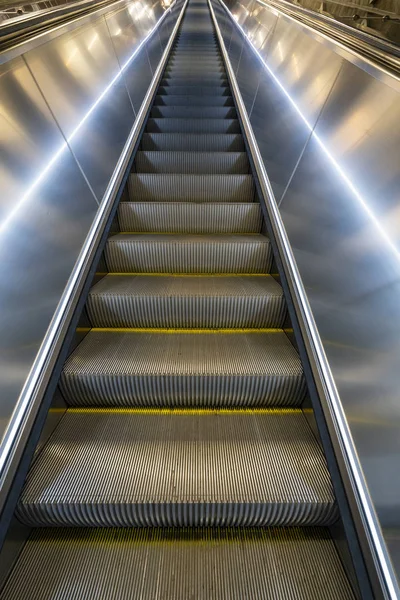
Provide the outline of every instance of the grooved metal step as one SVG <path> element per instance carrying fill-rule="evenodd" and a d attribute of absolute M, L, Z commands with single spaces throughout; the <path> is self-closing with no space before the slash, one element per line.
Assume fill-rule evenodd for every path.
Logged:
<path fill-rule="evenodd" d="M 87 303 L 87 308 L 91 324 L 95 327 L 173 328 L 278 328 L 283 326 L 286 313 L 286 308 L 282 289 L 271 276 L 262 277 L 248 276 L 201 277 L 108 275 L 101 280 L 91 289 Z"/>
<path fill-rule="evenodd" d="M 220 73 L 220 74 L 224 73 L 225 75 L 225 70 L 223 66 L 219 67 L 215 67 L 212 69 L 210 69 L 205 65 L 178 66 L 167 66 L 165 73 L 175 76 L 181 76 L 179 75 L 189 74 L 191 75 L 196 74 L 199 76 L 204 76 L 206 77 L 209 72 L 213 75 Z"/>
<path fill-rule="evenodd" d="M 202 96 L 206 95 L 225 96 L 231 96 L 231 92 L 229 87 L 225 86 L 210 86 L 204 87 L 200 84 L 191 86 L 187 85 L 181 86 L 173 85 L 162 87 L 161 85 L 158 89 L 157 93 L 160 95 L 198 95 Z"/>
<path fill-rule="evenodd" d="M 157 150 L 161 151 L 166 150 L 175 151 L 199 151 L 242 152 L 245 148 L 243 138 L 240 134 L 154 134 L 144 133 L 141 142 L 142 150 Z"/>
<path fill-rule="evenodd" d="M 271 267 L 272 257 L 269 239 L 259 234 L 249 235 L 198 235 L 182 234 L 178 235 L 148 234 L 120 234 L 113 236 L 108 240 L 105 251 L 106 261 L 110 272 L 163 273 L 268 273 Z"/>
<path fill-rule="evenodd" d="M 214 80 L 222 82 L 225 84 L 228 80 L 227 76 L 225 71 L 211 71 L 205 74 L 201 74 L 201 78 L 207 86 L 210 81 L 214 81 Z M 192 78 L 197 80 L 198 82 L 199 78 L 199 73 L 183 73 L 182 75 L 176 74 L 172 74 L 166 71 L 163 74 L 163 79 L 167 79 L 169 81 L 173 81 L 181 79 L 188 79 Z"/>
<path fill-rule="evenodd" d="M 178 53 L 171 56 L 168 62 L 168 66 L 172 66 L 183 65 L 188 67 L 192 67 L 194 62 L 194 56 L 188 56 L 182 53 Z M 215 66 L 219 67 L 223 67 L 224 65 L 223 61 L 219 55 L 216 52 L 213 57 L 213 55 L 204 56 L 198 55 L 201 66 L 206 66 L 211 69 Z"/>
<path fill-rule="evenodd" d="M 234 107 L 224 107 L 208 106 L 202 107 L 180 106 L 154 106 L 151 111 L 151 117 L 156 118 L 164 117 L 175 118 L 218 119 L 233 119 L 238 117 Z"/>
<path fill-rule="evenodd" d="M 260 233 L 262 221 L 260 205 L 255 203 L 232 204 L 224 203 L 220 204 L 214 203 L 203 204 L 197 203 L 157 203 L 153 202 L 137 203 L 124 202 L 119 205 L 118 214 L 121 231 L 151 233 L 190 233 L 194 234 L 241 233 Z"/>
<path fill-rule="evenodd" d="M 246 152 L 239 153 L 229 152 L 225 153 L 172 151 L 138 151 L 135 158 L 134 169 L 137 173 L 204 174 L 248 174 L 250 168 Z"/>
<path fill-rule="evenodd" d="M 224 96 L 206 95 L 202 96 L 196 95 L 157 95 L 154 102 L 154 106 L 162 105 L 179 106 L 234 106 L 233 98 L 230 96 Z"/>
<path fill-rule="evenodd" d="M 205 133 L 239 133 L 241 132 L 238 119 L 217 119 L 205 120 L 207 119 L 163 118 L 157 119 L 149 118 L 147 122 L 146 131 L 150 133 Z"/>
<path fill-rule="evenodd" d="M 301 410 L 206 412 L 186 411 L 79 411 L 69 410 L 30 470 L 17 509 L 18 518 L 27 525 L 40 526 L 136 527 L 259 526 L 327 526 L 334 522 L 338 515 L 331 483 L 324 456 Z"/>
<path fill-rule="evenodd" d="M 33 531 L 2 595 L 3 600 L 42 600 L 46 599 L 71 600 L 71 594 L 76 598 L 87 598 L 89 589 L 90 600 L 127 600 L 132 598 L 173 600 L 193 598 L 197 600 L 257 599 L 270 600 L 339 600 L 355 600 L 334 542 L 327 528 L 278 528 L 192 529 L 48 529 Z"/>
<path fill-rule="evenodd" d="M 160 83 L 161 87 L 166 87 L 178 85 L 178 86 L 187 85 L 192 85 L 199 86 L 199 78 L 192 76 L 194 77 L 170 78 L 167 77 L 162 79 Z M 209 76 L 205 82 L 202 78 L 201 85 L 206 88 L 211 87 L 224 87 L 228 86 L 227 80 L 222 79 L 218 77 L 213 78 Z"/>
<path fill-rule="evenodd" d="M 271 330 L 266 333 L 223 333 L 219 332 L 201 333 L 160 333 L 131 330 L 91 330 L 65 363 L 60 382 L 64 398 L 72 406 L 118 406 L 177 407 L 232 407 L 299 406 L 304 398 L 306 388 L 299 356 L 284 333 L 279 330 Z"/>
<path fill-rule="evenodd" d="M 223 175 L 169 174 L 131 174 L 128 181 L 129 187 L 129 196 L 132 201 L 151 201 L 166 202 L 170 201 L 205 202 L 253 202 L 255 193 L 254 182 L 252 175 Z"/>

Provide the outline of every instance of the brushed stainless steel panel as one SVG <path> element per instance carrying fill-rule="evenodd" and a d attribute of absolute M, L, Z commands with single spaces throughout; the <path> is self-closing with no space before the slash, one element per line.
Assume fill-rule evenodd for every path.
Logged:
<path fill-rule="evenodd" d="M 260 80 L 260 76 L 264 75 L 265 68 L 248 45 L 244 43 L 242 51 L 236 76 L 248 114 L 251 115 L 259 85 Z"/>
<path fill-rule="evenodd" d="M 13 409 L 70 274 L 98 205 L 62 136 L 22 57 L 0 67 L 0 153 L 2 157 L 0 169 L 0 374 L 0 439 L 3 436 Z"/>
<path fill-rule="evenodd" d="M 145 95 L 152 79 L 152 73 L 145 45 L 144 45 L 129 63 L 124 72 L 124 76 L 129 95 L 136 113 L 138 112 L 143 101 Z"/>
<path fill-rule="evenodd" d="M 252 16 L 254 23 L 254 28 L 246 32 L 252 43 L 260 52 L 264 58 L 266 58 L 267 52 L 269 46 L 266 40 L 270 40 L 278 19 L 278 15 L 271 10 L 266 10 L 266 8 L 256 2 L 253 9 Z"/>
<path fill-rule="evenodd" d="M 29 52 L 26 56 L 27 62 L 53 114 L 65 136 L 70 142 L 71 147 L 98 199 L 101 200 L 134 120 L 134 115 L 123 77 L 118 77 L 120 69 L 105 21 L 102 18 L 76 31 L 74 35 L 66 34 Z"/>
<path fill-rule="evenodd" d="M 123 70 L 123 77 L 135 112 L 138 112 L 152 78 L 152 73 L 146 51 L 145 46 L 141 50 L 139 47 L 143 40 L 144 36 L 148 33 L 149 21 L 147 12 L 137 3 L 130 3 L 129 5 L 105 17 L 110 34 L 118 60 L 119 64 Z M 165 25 L 165 21 L 161 25 L 162 29 Z"/>
<path fill-rule="evenodd" d="M 230 60 L 235 73 L 238 66 L 240 58 L 243 45 L 243 37 L 237 29 L 235 28 L 232 33 L 231 39 L 229 45 L 229 52 L 228 50 Z"/>
<path fill-rule="evenodd" d="M 398 160 L 400 144 L 400 110 L 399 95 L 390 87 L 384 85 L 350 63 L 345 63 L 281 205 L 282 214 L 310 300 L 314 314 L 335 379 L 381 524 L 385 528 L 398 528 L 400 516 L 400 481 L 398 477 L 398 458 L 400 454 L 400 397 L 399 374 L 400 334 L 400 254 L 398 248 L 400 237 L 399 204 L 400 174 Z"/>
<path fill-rule="evenodd" d="M 155 72 L 160 61 L 163 51 L 158 30 L 149 40 L 146 45 L 148 55 L 150 63 L 153 73 Z"/>
<path fill-rule="evenodd" d="M 304 148 L 343 63 L 343 59 L 310 37 L 284 19 L 279 19 L 270 41 L 267 62 L 262 74 L 251 114 L 251 123 L 278 202 L 281 198 Z M 245 96 L 256 76 L 256 70 L 245 60 L 243 75 L 240 80 Z M 244 51 L 241 58 L 247 55 Z"/>

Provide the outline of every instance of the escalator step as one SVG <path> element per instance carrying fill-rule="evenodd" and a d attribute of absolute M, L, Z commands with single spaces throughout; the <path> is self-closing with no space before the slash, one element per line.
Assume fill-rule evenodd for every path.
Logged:
<path fill-rule="evenodd" d="M 61 378 L 61 387 L 66 400 L 70 405 L 84 406 L 213 407 L 233 407 L 298 406 L 304 398 L 305 384 L 301 362 L 297 353 L 283 331 L 275 330 L 227 333 L 216 330 L 206 332 L 159 332 L 155 330 L 100 330 L 90 331 L 65 363 Z"/>
<path fill-rule="evenodd" d="M 178 55 L 172 55 L 168 63 L 168 67 L 177 66 L 192 67 L 194 62 L 194 56 L 187 56 L 181 53 L 176 54 Z M 214 67 L 220 68 L 223 67 L 223 62 L 216 52 L 214 55 L 202 56 L 199 54 L 198 56 L 201 66 L 205 66 L 212 71 Z"/>
<path fill-rule="evenodd" d="M 225 74 L 225 70 L 223 66 L 216 66 L 211 69 L 206 65 L 200 65 L 202 64 L 194 65 L 195 64 L 189 65 L 186 66 L 182 65 L 172 66 L 167 66 L 165 73 L 174 76 L 183 76 L 187 74 L 191 75 L 195 74 L 200 77 L 207 77 L 208 74 L 214 75 L 219 74 Z"/>
<path fill-rule="evenodd" d="M 177 77 L 171 78 L 166 77 L 161 80 L 160 85 L 163 87 L 189 85 L 199 86 L 200 85 L 205 88 L 212 87 L 225 87 L 228 85 L 226 80 L 222 79 L 219 77 L 211 78 L 211 76 L 208 76 L 206 81 L 202 80 L 199 85 L 199 78 L 188 76 L 190 77 L 176 78 Z"/>
<path fill-rule="evenodd" d="M 238 119 L 200 119 L 170 118 L 161 118 L 159 119 L 149 118 L 147 122 L 146 131 L 150 133 L 217 133 L 241 133 Z"/>
<path fill-rule="evenodd" d="M 205 95 L 201 96 L 197 95 L 157 95 L 154 102 L 155 106 L 161 105 L 182 106 L 234 106 L 233 98 L 230 96 L 225 96 Z"/>
<path fill-rule="evenodd" d="M 204 235 L 180 234 L 118 234 L 109 238 L 106 247 L 105 256 L 108 267 L 111 272 L 160 273 L 264 273 L 268 273 L 270 269 L 272 260 L 272 253 L 269 239 L 259 234 L 247 235 L 212 234 Z"/>
<path fill-rule="evenodd" d="M 239 153 L 227 152 L 227 153 L 171 151 L 138 151 L 135 158 L 134 166 L 134 170 L 139 173 L 202 174 L 248 174 L 250 169 L 247 154 L 244 152 Z"/>
<path fill-rule="evenodd" d="M 329 474 L 323 453 L 301 410 L 249 411 L 117 411 L 89 410 L 68 410 L 54 434 L 33 465 L 28 475 L 17 510 L 18 518 L 27 525 L 44 526 L 140 527 L 254 526 L 279 525 L 283 526 L 314 525 L 326 526 L 334 522 L 338 515 Z"/>
<path fill-rule="evenodd" d="M 175 85 L 171 85 L 163 87 L 159 86 L 157 93 L 160 95 L 200 95 L 231 96 L 231 90 L 226 86 L 211 86 L 203 87 L 200 82 L 199 85 L 191 85 L 193 86 L 185 85 L 181 86 Z"/>
<path fill-rule="evenodd" d="M 278 328 L 283 326 L 286 314 L 286 307 L 281 286 L 270 276 L 244 276 L 204 277 L 108 275 L 102 279 L 91 289 L 88 299 L 87 308 L 91 324 L 95 327 L 176 328 Z"/>
<path fill-rule="evenodd" d="M 160 174 L 145 174 L 131 174 L 128 183 L 130 200 L 135 201 L 142 201 L 175 202 L 179 201 L 188 202 L 226 202 L 230 203 L 239 202 L 253 202 L 255 191 L 253 176 L 244 174 L 232 175 Z"/>
<path fill-rule="evenodd" d="M 176 118 L 217 119 L 234 119 L 238 117 L 234 107 L 227 107 L 209 106 L 201 107 L 179 106 L 154 106 L 151 111 L 151 117 L 154 118 L 167 117 L 172 118 Z"/>
<path fill-rule="evenodd" d="M 127 232 L 158 233 L 190 233 L 194 234 L 243 233 L 261 233 L 262 220 L 260 205 L 255 203 L 232 204 L 224 203 L 220 204 L 214 203 L 201 204 L 197 203 L 168 203 L 146 202 L 142 203 L 132 202 L 119 203 L 118 216 L 121 230 Z"/>
<path fill-rule="evenodd" d="M 23 550 L 19 561 L 2 594 L 2 600 L 20 600 L 27 597 L 31 600 L 85 598 L 93 600 L 153 600 L 158 597 L 167 600 L 187 599 L 208 600 L 246 599 L 285 600 L 291 598 L 297 600 L 355 600 L 337 551 L 328 528 L 314 528 L 160 529 L 46 529 L 33 531 Z"/>
<path fill-rule="evenodd" d="M 154 134 L 144 133 L 141 142 L 143 150 L 156 150 L 199 151 L 242 152 L 245 148 L 243 138 L 240 134 Z"/>

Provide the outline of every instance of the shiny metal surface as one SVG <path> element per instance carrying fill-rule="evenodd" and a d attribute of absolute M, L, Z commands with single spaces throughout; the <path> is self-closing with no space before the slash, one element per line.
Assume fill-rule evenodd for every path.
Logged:
<path fill-rule="evenodd" d="M 338 402 L 335 418 L 340 425 L 351 470 L 363 500 L 378 563 L 382 564 L 382 578 L 389 583 L 386 597 L 397 597 L 398 588 L 390 575 L 390 563 L 385 559 L 386 548 L 380 541 L 380 527 L 374 520 L 375 509 L 384 533 L 398 529 L 400 517 L 400 494 L 397 472 L 400 449 L 399 343 L 400 321 L 399 285 L 400 253 L 398 249 L 400 230 L 398 218 L 400 122 L 399 81 L 393 77 L 389 86 L 356 65 L 292 23 L 290 32 L 278 23 L 265 58 L 254 55 L 253 74 L 258 77 L 260 58 L 265 61 L 259 87 L 251 116 L 253 131 L 276 196 L 281 198 L 281 215 L 299 274 L 299 285 L 305 285 L 304 303 L 310 306 L 309 320 L 317 325 L 315 343 L 320 339 L 320 358 L 327 357 L 326 381 L 331 394 Z M 389 546 L 395 566 L 400 572 L 399 555 L 392 534 Z M 241 84 L 245 97 L 250 88 L 243 77 Z M 249 60 L 247 80 L 252 79 L 251 64 Z M 368 505 L 368 487 L 373 503 Z M 274 122 L 280 118 L 280 129 Z M 367 488 L 361 485 L 364 476 Z"/>
<path fill-rule="evenodd" d="M 69 33 L 26 54 L 25 59 L 45 98 L 65 138 L 69 140 L 70 146 L 99 202 L 103 195 L 134 120 L 134 115 L 123 77 L 118 77 L 120 70 L 106 23 L 101 19 L 79 31 L 72 38 Z M 113 80 L 112 89 L 107 89 Z"/>
<path fill-rule="evenodd" d="M 17 399 L 78 255 L 98 206 L 71 152 L 68 148 L 34 80 L 22 58 L 18 58 L 0 68 L 0 128 L 1 164 L 0 271 L 1 277 L 0 306 L 0 368 L 1 422 L 0 437 L 4 434 Z"/>
<path fill-rule="evenodd" d="M 42 49 L 29 56 L 30 71 L 23 56 L 1 67 L 0 106 L 0 141 L 2 160 L 1 166 L 0 267 L 2 282 L 0 293 L 0 362 L 1 430 L 0 463 L 1 505 L 4 501 L 24 444 L 35 417 L 57 355 L 122 178 L 160 77 L 167 52 L 163 57 L 133 123 L 133 110 L 122 77 L 140 49 L 140 44 L 125 62 L 119 65 L 104 21 L 96 21 L 89 37 L 89 27 L 54 46 L 52 42 L 46 46 L 51 55 L 46 58 Z M 104 145 L 101 163 L 97 162 L 93 142 L 102 131 L 103 142 L 109 135 L 110 149 L 107 166 Z M 107 168 L 111 178 L 103 195 L 100 185 L 95 188 L 100 195 L 97 199 L 87 182 L 102 181 L 99 167 Z M 121 124 L 121 116 L 116 114 L 122 104 L 126 108 L 125 119 L 125 138 L 122 143 L 118 136 L 121 132 L 110 131 L 108 122 Z M 75 49 L 82 59 L 69 70 L 67 61 L 75 59 Z M 105 59 L 104 65 L 100 64 L 97 54 L 90 49 L 98 43 L 100 56 Z M 90 77 L 98 95 L 86 86 L 85 76 Z M 151 36 L 151 31 L 147 38 L 142 35 L 142 47 Z M 120 155 L 116 155 L 117 144 L 122 144 Z M 44 89 L 51 93 L 49 100 L 45 97 Z M 91 155 L 92 162 L 82 160 Z M 44 88 L 37 86 L 40 79 Z M 63 134 L 58 119 L 62 120 Z M 181 14 L 175 11 L 175 19 Z M 105 72 L 111 79 L 105 80 Z"/>

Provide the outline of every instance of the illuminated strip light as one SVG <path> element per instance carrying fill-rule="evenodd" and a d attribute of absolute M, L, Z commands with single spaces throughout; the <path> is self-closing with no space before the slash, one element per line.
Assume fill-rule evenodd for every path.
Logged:
<path fill-rule="evenodd" d="M 84 124 L 99 104 L 107 94 L 111 88 L 121 76 L 129 65 L 164 19 L 173 6 L 172 4 L 164 13 L 157 23 L 142 41 L 132 54 L 121 67 L 120 70 L 98 97 L 94 103 L 66 140 L 62 144 L 45 167 L 31 185 L 25 194 L 17 203 L 0 225 L 0 232 L 6 229 L 9 224 L 38 186 L 44 180 L 51 169 L 63 153 L 68 147 L 69 143 L 74 139 Z"/>
<path fill-rule="evenodd" d="M 290 102 L 307 127 L 322 150 L 345 182 L 380 234 L 383 239 L 390 248 L 399 262 L 400 260 L 400 252 L 396 245 L 379 221 L 375 214 L 365 201 L 349 177 L 327 147 L 319 135 L 315 133 L 314 128 L 309 122 L 299 107 L 278 78 L 264 60 L 253 44 L 251 40 L 242 27 L 237 21 L 234 14 L 232 15 L 235 21 L 236 25 L 241 31 L 243 35 L 248 41 L 253 51 L 273 78 Z"/>

